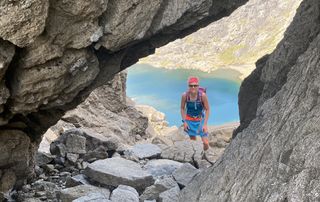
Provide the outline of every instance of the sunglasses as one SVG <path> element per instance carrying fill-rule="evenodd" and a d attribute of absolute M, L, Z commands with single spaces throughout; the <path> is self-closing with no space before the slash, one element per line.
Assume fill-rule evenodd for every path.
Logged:
<path fill-rule="evenodd" d="M 200 85 L 189 85 L 190 88 L 195 88 L 199 86 Z"/>

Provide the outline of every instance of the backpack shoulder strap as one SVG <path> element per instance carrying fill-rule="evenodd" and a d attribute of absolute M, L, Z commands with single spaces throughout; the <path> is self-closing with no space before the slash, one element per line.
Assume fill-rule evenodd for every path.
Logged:
<path fill-rule="evenodd" d="M 197 101 L 202 102 L 202 96 L 203 92 L 199 91 L 198 92 Z"/>
<path fill-rule="evenodd" d="M 190 95 L 189 91 L 186 91 L 185 93 L 186 97 L 186 101 L 190 101 Z"/>
<path fill-rule="evenodd" d="M 199 87 L 198 95 L 199 99 L 196 99 L 202 103 L 202 97 L 205 92 L 206 94 L 206 88 L 202 87 Z"/>
<path fill-rule="evenodd" d="M 205 93 L 206 92 L 199 92 L 198 95 L 199 98 L 198 99 L 199 103 L 200 101 L 203 106 L 204 106 L 202 98 Z"/>

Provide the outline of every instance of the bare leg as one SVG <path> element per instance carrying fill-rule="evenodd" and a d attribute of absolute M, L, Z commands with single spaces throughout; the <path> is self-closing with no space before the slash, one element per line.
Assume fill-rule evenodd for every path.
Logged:
<path fill-rule="evenodd" d="M 196 140 L 196 136 L 190 136 L 190 140 Z"/>
<path fill-rule="evenodd" d="M 204 148 L 205 151 L 209 149 L 209 144 L 208 137 L 202 137 L 202 140 Z"/>

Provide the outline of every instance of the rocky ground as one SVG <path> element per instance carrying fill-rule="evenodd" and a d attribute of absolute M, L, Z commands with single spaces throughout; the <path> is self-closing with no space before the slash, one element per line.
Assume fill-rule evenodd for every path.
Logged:
<path fill-rule="evenodd" d="M 9 193 L 5 197 L 10 201 L 22 201 L 26 202 L 47 201 L 124 201 L 132 202 L 137 201 L 177 201 L 180 192 L 194 177 L 209 167 L 220 157 L 230 140 L 233 131 L 240 123 L 234 123 L 216 127 L 209 127 L 210 150 L 204 152 L 201 140 L 191 142 L 181 127 L 168 127 L 164 114 L 149 106 L 135 104 L 125 93 L 126 73 L 124 72 L 115 76 L 113 80 L 104 86 L 94 91 L 80 106 L 69 112 L 54 126 L 45 133 L 36 155 L 36 169 L 35 177 Z"/>
<path fill-rule="evenodd" d="M 233 127 L 210 128 L 210 148 L 205 155 L 201 141 L 190 141 L 182 130 L 177 128 L 171 128 L 166 135 L 160 135 L 146 140 L 142 140 L 131 146 L 123 144 L 116 139 L 110 138 L 91 130 L 75 128 L 69 129 L 63 132 L 50 144 L 49 153 L 38 150 L 37 157 L 36 176 L 35 180 L 23 186 L 20 190 L 11 192 L 7 197 L 9 201 L 23 201 L 27 202 L 46 201 L 122 201 L 132 202 L 137 201 L 177 201 L 181 190 L 197 175 L 202 171 L 207 168 L 219 157 L 230 140 Z M 51 133 L 47 133 L 48 138 L 44 142 L 53 137 Z M 42 144 L 42 148 L 47 147 Z"/>

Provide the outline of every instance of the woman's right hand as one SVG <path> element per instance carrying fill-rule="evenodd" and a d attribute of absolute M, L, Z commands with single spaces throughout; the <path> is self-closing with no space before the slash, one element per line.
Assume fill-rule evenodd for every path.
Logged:
<path fill-rule="evenodd" d="M 188 131 L 189 127 L 187 123 L 185 121 L 184 123 L 184 131 Z"/>

